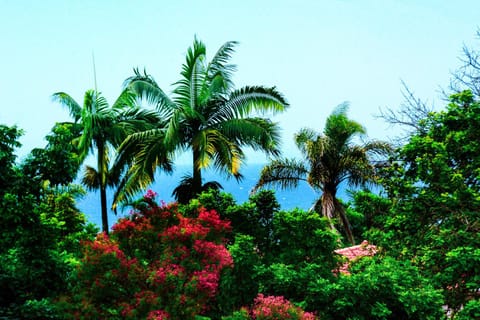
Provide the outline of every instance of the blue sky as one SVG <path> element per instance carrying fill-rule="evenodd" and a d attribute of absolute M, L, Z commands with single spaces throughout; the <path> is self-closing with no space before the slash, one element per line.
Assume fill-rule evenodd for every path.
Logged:
<path fill-rule="evenodd" d="M 416 95 L 441 107 L 444 103 L 439 94 L 439 88 L 448 86 L 451 71 L 458 67 L 463 45 L 477 46 L 475 34 L 479 25 L 480 1 L 387 0 L 245 1 L 108 1 L 26 1 L 0 0 L 1 69 L 0 86 L 0 123 L 18 126 L 26 131 L 18 154 L 23 157 L 31 148 L 45 146 L 44 138 L 56 121 L 69 121 L 67 111 L 51 101 L 51 94 L 60 91 L 68 92 L 80 103 L 86 90 L 94 87 L 92 51 L 95 55 L 98 87 L 111 104 L 120 92 L 123 81 L 131 75 L 134 67 L 145 68 L 168 93 L 178 78 L 185 54 L 195 35 L 206 43 L 210 57 L 225 41 L 236 40 L 240 42 L 233 59 L 239 68 L 234 80 L 237 86 L 250 85 L 276 86 L 292 104 L 288 112 L 274 118 L 283 128 L 283 148 L 285 155 L 296 155 L 292 134 L 304 127 L 322 130 L 325 119 L 335 106 L 345 101 L 350 101 L 350 116 L 365 125 L 371 138 L 386 139 L 396 132 L 374 116 L 381 107 L 397 108 L 402 103 L 401 80 L 405 81 Z M 259 155 L 249 154 L 249 163 L 263 158 Z"/>

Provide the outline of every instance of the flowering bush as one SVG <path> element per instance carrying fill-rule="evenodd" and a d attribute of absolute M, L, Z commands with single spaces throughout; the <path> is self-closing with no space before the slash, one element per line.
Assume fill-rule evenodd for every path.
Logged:
<path fill-rule="evenodd" d="M 294 306 L 292 303 L 281 296 L 264 296 L 263 294 L 259 294 L 255 300 L 254 305 L 251 311 L 253 319 L 260 320 L 278 320 L 282 319 L 303 320 L 315 320 L 316 318 L 313 314 L 308 312 L 304 312 L 301 308 Z"/>
<path fill-rule="evenodd" d="M 76 285 L 68 296 L 64 298 L 64 308 L 72 318 L 173 319 L 192 319 L 203 311 L 216 294 L 222 270 L 233 265 L 233 261 L 224 244 L 224 234 L 230 230 L 229 222 L 221 220 L 216 211 L 199 208 L 197 217 L 184 217 L 179 211 L 176 205 L 157 205 L 154 201 L 155 194 L 149 191 L 128 218 L 121 218 L 114 227 L 110 238 L 105 234 L 99 234 L 95 240 L 84 244 L 84 256 L 76 274 Z"/>
<path fill-rule="evenodd" d="M 263 294 L 259 294 L 255 300 L 251 309 L 245 308 L 245 307 L 238 311 L 237 311 L 231 316 L 222 318 L 225 320 L 282 320 L 288 319 L 295 320 L 315 320 L 319 318 L 313 314 L 302 310 L 301 308 L 294 305 L 282 296 L 264 296 Z"/>

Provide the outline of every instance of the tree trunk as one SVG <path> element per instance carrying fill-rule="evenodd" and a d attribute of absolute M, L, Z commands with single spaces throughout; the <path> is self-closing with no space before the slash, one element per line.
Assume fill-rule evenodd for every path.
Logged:
<path fill-rule="evenodd" d="M 108 220 L 107 201 L 106 191 L 107 179 L 107 172 L 108 168 L 106 168 L 106 149 L 104 143 L 100 142 L 97 142 L 98 153 L 97 166 L 98 175 L 100 180 L 99 182 L 100 188 L 101 207 L 102 225 L 102 231 L 108 234 L 109 232 Z"/>
<path fill-rule="evenodd" d="M 202 177 L 201 168 L 200 168 L 198 163 L 199 153 L 196 149 L 193 149 L 193 162 L 192 183 L 192 195 L 195 196 L 199 193 L 200 193 L 202 186 Z"/>
<path fill-rule="evenodd" d="M 334 196 L 331 192 L 324 190 L 321 199 L 322 215 L 326 218 L 328 219 L 332 231 L 338 232 L 333 223 L 333 221 L 335 210 Z"/>
<path fill-rule="evenodd" d="M 106 190 L 105 186 L 100 188 L 101 206 L 102 226 L 102 231 L 106 233 L 107 235 L 109 232 L 108 220 L 107 201 Z"/>
<path fill-rule="evenodd" d="M 349 221 L 344 208 L 342 204 L 336 199 L 334 199 L 334 204 L 337 212 L 341 220 L 345 230 L 345 232 L 349 241 L 350 241 L 352 245 L 355 245 L 355 241 L 354 238 Z"/>
<path fill-rule="evenodd" d="M 335 198 L 335 193 L 328 190 L 324 190 L 322 197 L 322 215 L 328 219 L 330 224 L 330 227 L 333 231 L 338 233 L 338 231 L 335 227 L 333 221 L 335 214 L 339 216 L 345 231 L 345 233 L 349 241 L 353 245 L 355 244 L 353 235 L 352 233 L 350 224 L 347 217 L 344 209 L 340 202 Z"/>

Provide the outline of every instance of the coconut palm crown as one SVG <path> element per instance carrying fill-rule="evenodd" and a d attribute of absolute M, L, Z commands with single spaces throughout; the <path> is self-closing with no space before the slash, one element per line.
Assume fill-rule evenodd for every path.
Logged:
<path fill-rule="evenodd" d="M 361 144 L 355 144 L 353 140 L 362 136 L 366 133 L 364 128 L 358 123 L 347 117 L 348 106 L 346 103 L 337 107 L 327 119 L 323 134 L 318 133 L 310 129 L 305 128 L 300 130 L 295 136 L 295 142 L 303 156 L 303 160 L 291 159 L 276 159 L 263 168 L 259 180 L 254 188 L 253 192 L 260 188 L 271 186 L 287 189 L 297 187 L 300 181 L 305 181 L 316 191 L 322 194 L 312 208 L 319 211 L 330 221 L 331 228 L 335 230 L 333 219 L 339 217 L 349 241 L 354 245 L 354 239 L 349 222 L 342 205 L 335 196 L 341 183 L 346 183 L 350 186 L 360 186 L 375 180 L 375 167 L 370 156 L 377 155 L 386 155 L 390 150 L 390 146 L 387 142 L 371 141 Z"/>
<path fill-rule="evenodd" d="M 135 75 L 126 80 L 126 86 L 133 89 L 145 101 L 154 106 L 159 115 L 165 122 L 156 129 L 131 135 L 121 148 L 133 151 L 136 155 L 136 165 L 146 171 L 143 175 L 144 183 L 153 180 L 159 150 L 176 154 L 188 151 L 192 153 L 192 176 L 188 180 L 194 195 L 202 189 L 202 170 L 211 167 L 228 176 L 241 177 L 240 168 L 245 159 L 243 148 L 247 146 L 274 156 L 279 156 L 279 129 L 276 123 L 262 116 L 267 112 L 271 114 L 284 111 L 288 104 L 282 95 L 276 89 L 259 86 L 248 86 L 235 90 L 231 76 L 237 68 L 229 62 L 237 42 L 227 42 L 221 46 L 211 60 L 207 62 L 205 45 L 195 37 L 193 46 L 188 49 L 185 62 L 182 67 L 180 80 L 175 82 L 172 97 L 168 96 L 158 85 L 153 78 L 145 72 L 141 73 L 135 69 Z"/>

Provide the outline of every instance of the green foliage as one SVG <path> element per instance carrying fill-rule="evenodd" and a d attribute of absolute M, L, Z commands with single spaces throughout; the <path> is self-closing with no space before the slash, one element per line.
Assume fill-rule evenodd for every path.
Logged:
<path fill-rule="evenodd" d="M 12 188 L 16 180 L 15 178 L 16 172 L 14 165 L 16 157 L 14 153 L 15 148 L 22 146 L 18 140 L 23 133 L 24 132 L 16 127 L 17 126 L 9 127 L 4 125 L 0 125 L 0 196 L 3 196 L 5 192 Z"/>
<path fill-rule="evenodd" d="M 315 279 L 322 278 L 333 279 L 332 271 L 337 265 L 337 259 L 331 254 L 337 245 L 337 236 L 329 230 L 327 220 L 321 217 L 316 213 L 299 210 L 287 211 L 279 211 L 279 205 L 272 191 L 263 190 L 252 196 L 247 202 L 237 206 L 229 195 L 215 191 L 201 194 L 199 200 L 191 201 L 190 206 L 198 207 L 205 202 L 207 207 L 219 210 L 220 214 L 231 221 L 233 235 L 229 240 L 230 244 L 228 248 L 234 260 L 234 268 L 223 273 L 215 306 L 208 315 L 217 320 L 223 315 L 231 313 L 243 306 L 250 305 L 259 292 L 270 295 L 284 296 L 293 301 L 302 302 L 307 298 L 305 288 Z M 240 311 L 234 314 L 240 315 Z"/>
<path fill-rule="evenodd" d="M 254 281 L 256 281 L 260 292 L 270 295 L 287 297 L 293 301 L 301 302 L 305 300 L 306 294 L 305 289 L 313 279 L 322 278 L 333 278 L 332 271 L 337 263 L 332 253 L 336 245 L 336 236 L 328 228 L 328 222 L 316 213 L 299 210 L 285 211 L 278 211 L 277 203 L 271 191 L 264 191 L 253 198 L 254 204 L 249 202 L 238 207 L 239 211 L 229 211 L 236 218 L 232 222 L 233 230 L 241 230 L 251 236 L 256 245 L 261 262 L 254 266 L 254 271 L 250 277 Z M 254 209 L 249 212 L 248 208 Z M 235 223 L 240 221 L 240 225 Z"/>
<path fill-rule="evenodd" d="M 25 162 L 17 167 L 14 162 L 13 147 L 20 145 L 16 141 L 19 135 L 19 129 L 2 126 L 2 136 L 0 142 L 5 167 L 0 170 L 8 173 L 9 181 L 2 188 L 0 195 L 0 250 L 0 316 L 10 318 L 21 317 L 31 319 L 55 319 L 57 314 L 51 301 L 61 292 L 66 290 L 68 277 L 78 258 L 80 241 L 88 238 L 97 231 L 85 225 L 85 218 L 75 206 L 74 198 L 78 195 L 80 190 L 74 187 L 62 187 L 50 188 L 41 178 L 35 179 L 28 175 L 28 171 L 20 170 L 26 167 Z M 33 172 L 37 170 L 33 162 L 28 163 Z M 44 159 L 49 164 L 49 158 Z"/>
<path fill-rule="evenodd" d="M 361 190 L 352 193 L 352 201 L 347 205 L 346 212 L 352 227 L 352 231 L 356 239 L 370 239 L 369 231 L 376 230 L 383 227 L 383 223 L 386 216 L 387 216 L 392 205 L 391 200 L 367 190 Z"/>
<path fill-rule="evenodd" d="M 272 191 L 262 191 L 244 204 L 234 205 L 228 196 L 222 196 L 217 192 L 209 192 L 201 196 L 210 207 L 221 208 L 226 211 L 223 215 L 231 219 L 235 236 L 232 240 L 229 250 L 234 260 L 235 267 L 223 274 L 214 309 L 208 315 L 215 319 L 246 319 L 251 319 L 253 308 L 240 308 L 244 306 L 252 306 L 256 292 L 278 297 L 282 296 L 307 310 L 314 311 L 323 319 L 438 319 L 443 317 L 442 307 L 443 301 L 441 292 L 432 286 L 431 281 L 422 275 L 418 267 L 409 262 L 398 261 L 388 257 L 364 258 L 351 265 L 351 275 L 334 275 L 333 271 L 338 267 L 340 259 L 332 253 L 338 246 L 337 235 L 329 230 L 328 221 L 317 213 L 298 210 L 280 211 Z M 363 190 L 355 195 L 350 208 L 361 215 L 362 219 L 358 225 L 365 230 L 378 230 L 390 213 L 391 202 L 387 199 Z M 475 259 L 472 251 L 464 259 Z M 191 203 L 198 207 L 201 203 L 195 201 Z"/>
<path fill-rule="evenodd" d="M 78 124 L 62 123 L 58 123 L 52 128 L 52 132 L 46 136 L 47 146 L 43 149 L 37 148 L 32 150 L 27 159 L 25 159 L 22 165 L 22 172 L 32 180 L 48 181 L 52 186 L 67 185 L 73 182 L 77 175 L 80 165 L 80 161 L 77 149 L 71 141 L 79 137 L 81 128 Z"/>
<path fill-rule="evenodd" d="M 451 96 L 451 101 L 445 111 L 432 113 L 425 119 L 419 123 L 420 128 L 399 151 L 394 165 L 387 170 L 384 181 L 385 187 L 392 200 L 393 207 L 384 219 L 382 230 L 372 233 L 376 238 L 372 240 L 386 248 L 390 255 L 413 261 L 426 277 L 430 278 L 435 287 L 444 289 L 445 304 L 455 311 L 465 304 L 476 288 L 480 288 L 478 250 L 480 243 L 479 233 L 480 209 L 480 150 L 477 142 L 480 132 L 478 124 L 480 120 L 480 102 L 475 100 L 470 92 L 466 91 Z"/>
<path fill-rule="evenodd" d="M 468 301 L 462 310 L 456 315 L 455 319 L 458 320 L 462 320 L 479 319 L 480 317 L 480 301 L 478 298 L 473 300 Z"/>
<path fill-rule="evenodd" d="M 252 236 L 259 251 L 263 254 L 270 254 L 270 250 L 274 245 L 276 240 L 273 236 L 273 222 L 275 214 L 279 212 L 280 205 L 276 199 L 273 191 L 262 190 L 258 193 L 250 197 L 248 201 L 241 205 L 233 206 L 228 206 L 225 211 L 218 211 L 227 219 L 231 221 L 234 234 L 243 234 Z"/>
<path fill-rule="evenodd" d="M 309 304 L 316 306 L 321 311 L 321 319 L 442 319 L 442 298 L 441 293 L 433 288 L 429 281 L 421 276 L 417 268 L 406 262 L 400 262 L 390 258 L 364 258 L 351 265 L 351 275 L 339 275 L 337 281 L 333 281 L 329 284 L 324 282 L 319 282 L 310 286 Z"/>
<path fill-rule="evenodd" d="M 32 197 L 26 197 L 19 203 L 13 195 L 7 194 L 1 203 L 5 206 L 0 217 L 1 231 L 4 236 L 0 242 L 0 305 L 5 311 L 12 310 L 16 312 L 31 312 L 38 314 L 42 309 L 47 313 L 37 318 L 42 319 L 55 312 L 49 307 L 43 307 L 47 302 L 46 298 L 52 298 L 67 289 L 68 277 L 79 258 L 79 240 L 87 239 L 97 232 L 94 228 L 85 226 L 85 217 L 75 208 L 72 196 L 66 193 L 57 194 L 55 190 L 45 190 L 45 196 L 40 203 L 36 204 L 36 199 Z M 30 305 L 23 305 L 31 300 Z M 33 302 L 37 300 L 42 302 Z"/>
<path fill-rule="evenodd" d="M 229 208 L 235 206 L 236 203 L 231 193 L 221 192 L 217 189 L 209 189 L 209 190 L 198 195 L 197 198 L 198 204 L 197 202 L 196 206 L 200 205 L 210 210 L 212 209 L 217 211 L 219 214 L 223 215 L 228 212 Z M 193 199 L 194 204 L 196 199 Z"/>
<path fill-rule="evenodd" d="M 247 235 L 237 234 L 234 239 L 234 243 L 227 247 L 232 256 L 234 263 L 233 269 L 229 269 L 222 275 L 219 287 L 219 293 L 216 298 L 216 306 L 209 314 L 215 316 L 229 314 L 234 310 L 238 310 L 243 306 L 249 305 L 258 294 L 259 286 L 256 274 L 256 269 L 260 263 L 261 258 L 255 246 L 253 237 Z"/>
<path fill-rule="evenodd" d="M 19 309 L 19 313 L 23 319 L 41 320 L 56 319 L 62 319 L 62 318 L 55 303 L 48 299 L 43 299 L 39 300 L 27 300 L 23 306 Z"/>
<path fill-rule="evenodd" d="M 236 311 L 234 311 L 232 315 L 222 317 L 221 319 L 224 320 L 248 320 L 250 319 L 249 312 L 246 308 L 241 308 L 240 310 Z"/>
<path fill-rule="evenodd" d="M 307 294 L 305 290 L 314 279 L 333 279 L 332 270 L 336 268 L 338 262 L 332 253 L 337 245 L 337 236 L 328 229 L 328 221 L 314 212 L 308 212 L 296 209 L 291 211 L 280 211 L 273 218 L 273 244 L 265 255 L 261 265 L 257 266 L 256 270 L 258 274 L 260 289 L 259 291 L 265 294 L 279 296 L 284 296 L 293 301 L 298 302 L 306 301 Z M 313 310 L 307 304 L 307 310 Z"/>

